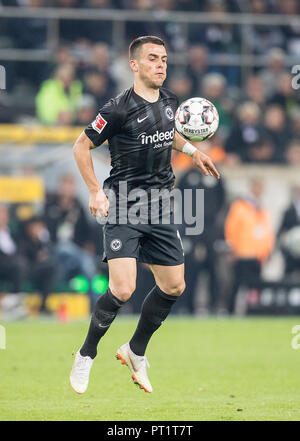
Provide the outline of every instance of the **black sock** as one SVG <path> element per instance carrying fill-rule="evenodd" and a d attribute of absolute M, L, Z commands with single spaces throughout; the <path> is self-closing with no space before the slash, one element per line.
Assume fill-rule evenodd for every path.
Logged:
<path fill-rule="evenodd" d="M 109 287 L 106 292 L 102 295 L 101 295 L 96 304 L 94 310 L 92 314 L 90 325 L 86 339 L 80 351 L 81 356 L 90 356 L 91 358 L 95 358 L 97 354 L 97 346 L 101 338 L 106 332 L 116 316 L 120 308 L 125 302 L 120 300 L 112 294 Z"/>
<path fill-rule="evenodd" d="M 155 331 L 159 328 L 170 312 L 172 306 L 177 299 L 177 296 L 169 295 L 160 290 L 160 288 L 156 285 L 149 293 L 143 302 L 141 314 L 136 331 L 129 343 L 131 350 L 136 354 L 142 356 L 144 355 L 148 342 Z"/>

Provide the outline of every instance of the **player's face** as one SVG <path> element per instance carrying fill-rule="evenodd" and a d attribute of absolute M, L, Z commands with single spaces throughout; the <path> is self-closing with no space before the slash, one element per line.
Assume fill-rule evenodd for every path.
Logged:
<path fill-rule="evenodd" d="M 161 87 L 166 78 L 167 62 L 167 54 L 164 46 L 152 44 L 153 43 L 145 43 L 141 48 L 138 56 L 135 62 L 136 73 L 143 82 L 149 87 L 157 89 L 157 88 Z"/>

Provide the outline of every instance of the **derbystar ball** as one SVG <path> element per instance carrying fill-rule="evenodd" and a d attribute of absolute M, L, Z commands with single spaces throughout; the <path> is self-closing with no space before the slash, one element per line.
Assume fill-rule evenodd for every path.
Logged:
<path fill-rule="evenodd" d="M 219 115 L 217 109 L 211 102 L 204 98 L 198 97 L 191 98 L 183 102 L 178 108 L 175 115 L 175 126 L 177 131 L 185 138 L 191 141 L 197 142 L 206 140 L 214 135 L 219 125 Z"/>

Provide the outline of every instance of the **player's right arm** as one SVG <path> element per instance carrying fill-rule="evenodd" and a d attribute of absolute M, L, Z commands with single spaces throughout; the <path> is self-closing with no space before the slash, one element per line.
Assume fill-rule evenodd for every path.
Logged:
<path fill-rule="evenodd" d="M 75 159 L 81 174 L 90 192 L 89 205 L 90 212 L 96 217 L 97 211 L 100 216 L 108 216 L 109 203 L 103 190 L 99 184 L 95 175 L 92 159 L 91 150 L 92 149 L 101 145 L 107 140 L 114 136 L 119 131 L 122 121 L 122 120 L 116 106 L 114 99 L 111 99 L 101 108 L 94 121 L 89 124 L 85 130 L 81 134 L 75 143 L 73 150 Z"/>
<path fill-rule="evenodd" d="M 102 216 L 108 216 L 109 203 L 103 190 L 97 180 L 94 170 L 91 153 L 91 149 L 94 147 L 93 143 L 89 137 L 83 131 L 74 144 L 73 151 L 76 162 L 80 172 L 88 188 L 90 193 L 89 204 L 89 209 L 92 215 L 96 216 L 97 212 Z"/>

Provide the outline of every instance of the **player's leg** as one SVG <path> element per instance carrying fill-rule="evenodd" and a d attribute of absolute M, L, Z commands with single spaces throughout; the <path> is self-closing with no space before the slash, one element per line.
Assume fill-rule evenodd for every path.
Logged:
<path fill-rule="evenodd" d="M 140 317 L 137 328 L 130 342 L 125 344 L 118 349 L 117 356 L 122 362 L 128 366 L 131 371 L 134 382 L 147 392 L 152 392 L 152 387 L 147 374 L 147 368 L 149 364 L 144 354 L 148 343 L 153 333 L 157 330 L 168 315 L 177 298 L 182 294 L 185 288 L 184 275 L 184 264 L 173 266 L 149 265 L 155 277 L 156 284 L 144 300 Z"/>
<path fill-rule="evenodd" d="M 172 307 L 177 299 L 183 292 L 185 288 L 184 273 L 184 256 L 181 238 L 179 233 L 175 224 L 160 224 L 147 226 L 146 236 L 147 240 L 143 242 L 139 254 L 140 261 L 148 264 L 154 275 L 156 284 L 144 300 L 138 325 L 132 339 L 118 350 L 117 356 L 122 359 L 130 368 L 132 372 L 132 377 L 137 384 L 147 392 L 151 392 L 152 388 L 147 375 L 147 360 L 144 354 L 148 343 L 153 334 L 167 317 Z"/>
<path fill-rule="evenodd" d="M 99 297 L 93 311 L 87 336 L 83 345 L 76 355 L 75 361 L 72 369 L 70 378 L 71 384 L 74 390 L 79 393 L 84 393 L 87 387 L 89 375 L 93 360 L 97 354 L 97 347 L 100 340 L 106 333 L 121 307 L 130 297 L 135 290 L 136 276 L 136 258 L 117 258 L 108 260 L 109 272 L 109 287 L 105 293 Z"/>
<path fill-rule="evenodd" d="M 159 328 L 170 312 L 172 307 L 178 298 L 185 290 L 184 271 L 184 264 L 174 266 L 154 265 L 148 265 L 153 272 L 156 284 L 146 297 L 143 303 L 141 314 L 136 331 L 129 343 L 132 351 L 138 355 L 143 356 L 145 353 L 148 342 L 155 331 Z"/>
<path fill-rule="evenodd" d="M 109 274 L 109 287 L 105 293 L 99 297 L 92 314 L 90 326 L 86 339 L 80 351 L 82 356 L 89 356 L 94 359 L 97 354 L 97 346 L 101 338 L 107 331 L 117 314 L 120 308 L 131 296 L 135 289 L 136 279 L 136 258 L 117 258 L 108 260 Z"/>

